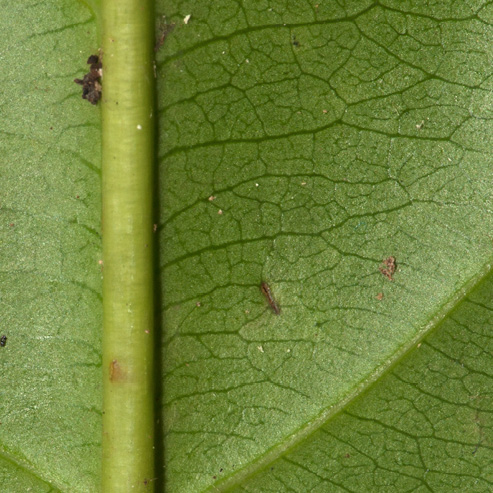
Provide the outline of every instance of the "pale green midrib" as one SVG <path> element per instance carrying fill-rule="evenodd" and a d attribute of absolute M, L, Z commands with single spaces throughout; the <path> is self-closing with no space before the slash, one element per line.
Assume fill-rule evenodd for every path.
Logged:
<path fill-rule="evenodd" d="M 154 409 L 154 357 L 155 349 L 153 251 L 153 193 L 155 134 L 155 79 L 153 71 L 154 56 L 152 35 L 154 6 L 152 0 L 104 0 L 101 7 L 103 82 L 102 99 L 102 190 L 103 266 L 103 316 L 102 365 L 103 374 L 102 485 L 102 492 L 154 491 L 155 440 Z"/>
<path fill-rule="evenodd" d="M 244 481 L 265 469 L 273 462 L 299 445 L 306 439 L 329 422 L 333 418 L 374 386 L 379 380 L 393 369 L 398 364 L 426 337 L 439 327 L 447 317 L 457 310 L 468 297 L 470 293 L 493 274 L 492 267 L 493 257 L 490 261 L 483 265 L 479 272 L 468 281 L 442 305 L 430 322 L 417 331 L 416 335 L 405 344 L 400 347 L 370 375 L 362 381 L 338 403 L 322 411 L 319 415 L 281 442 L 271 448 L 263 455 L 242 469 L 205 490 L 212 492 L 225 492 L 240 485 Z"/>

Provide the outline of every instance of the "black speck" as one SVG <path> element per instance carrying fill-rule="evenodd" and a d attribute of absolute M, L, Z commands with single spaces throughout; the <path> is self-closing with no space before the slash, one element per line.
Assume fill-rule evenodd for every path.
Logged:
<path fill-rule="evenodd" d="M 87 63 L 87 64 L 91 64 L 90 65 L 94 64 L 98 64 L 99 62 L 99 57 L 96 55 L 92 55 L 88 58 Z"/>
<path fill-rule="evenodd" d="M 2 335 L 0 338 L 0 347 L 5 347 L 7 342 L 7 338 L 6 335 Z"/>

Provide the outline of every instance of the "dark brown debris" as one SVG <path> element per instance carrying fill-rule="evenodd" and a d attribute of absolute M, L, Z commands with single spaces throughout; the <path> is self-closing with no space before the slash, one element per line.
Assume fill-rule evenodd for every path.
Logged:
<path fill-rule="evenodd" d="M 2 335 L 0 338 L 0 347 L 5 347 L 7 342 L 7 338 L 6 335 Z"/>
<path fill-rule="evenodd" d="M 83 79 L 74 79 L 74 82 L 82 86 L 82 98 L 87 100 L 95 106 L 101 97 L 102 87 L 100 81 L 102 74 L 102 63 L 97 55 L 91 55 L 86 62 L 90 65 L 90 71 L 86 74 L 85 74 Z"/>

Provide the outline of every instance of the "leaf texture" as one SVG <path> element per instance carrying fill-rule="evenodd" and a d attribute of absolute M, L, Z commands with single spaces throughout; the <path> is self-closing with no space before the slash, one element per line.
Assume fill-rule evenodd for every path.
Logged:
<path fill-rule="evenodd" d="M 491 491 L 491 262 L 492 258 L 491 49 L 493 11 L 487 2 L 426 2 L 204 2 L 187 3 L 158 1 L 156 19 L 156 71 L 158 86 L 159 221 L 156 226 L 161 314 L 162 393 L 156 397 L 160 407 L 158 452 L 162 468 L 157 490 L 175 493 L 214 491 Z M 78 2 L 9 3 L 0 19 L 2 30 L 2 186 L 0 217 L 2 335 L 7 335 L 7 345 L 0 348 L 0 479 L 5 491 L 97 492 L 100 479 L 101 375 L 100 111 L 81 99 L 80 89 L 72 80 L 84 75 L 86 58 L 97 51 L 96 17 Z M 260 288 L 266 281 L 281 312 L 276 316 Z M 380 269 L 394 256 L 397 270 L 387 277 Z"/>

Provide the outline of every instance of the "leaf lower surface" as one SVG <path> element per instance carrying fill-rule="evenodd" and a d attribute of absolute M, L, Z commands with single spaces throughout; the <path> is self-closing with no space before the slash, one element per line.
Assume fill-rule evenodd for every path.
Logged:
<path fill-rule="evenodd" d="M 166 492 L 225 491 L 491 491 L 491 336 L 492 181 L 490 114 L 491 7 L 487 4 L 372 2 L 309 4 L 304 2 L 246 3 L 196 1 L 157 3 L 157 69 L 159 101 L 159 261 L 162 308 L 162 428 Z M 71 81 L 85 72 L 85 59 L 96 50 L 96 20 L 86 8 L 73 2 L 13 3 L 1 20 L 4 58 L 1 144 L 3 152 L 0 245 L 2 249 L 2 329 L 9 341 L 0 351 L 0 479 L 5 491 L 97 491 L 99 482 L 101 402 L 101 318 L 99 110 L 80 100 L 80 88 Z M 282 312 L 276 317 L 259 289 L 267 281 Z M 393 255 L 398 267 L 391 282 L 380 272 L 381 262 Z"/>
<path fill-rule="evenodd" d="M 170 491 L 221 491 L 236 487 L 249 491 L 383 491 L 447 488 L 454 483 L 487 491 L 489 480 L 485 467 L 491 457 L 491 419 L 488 363 L 491 359 L 486 328 L 478 334 L 475 364 L 468 367 L 463 339 L 473 338 L 488 312 L 463 300 L 476 283 L 489 277 L 492 249 L 490 204 L 492 179 L 488 132 L 490 85 L 488 38 L 491 33 L 487 9 L 466 10 L 451 5 L 432 13 L 425 3 L 407 11 L 394 4 L 383 6 L 360 2 L 314 6 L 301 2 L 253 5 L 195 3 L 187 7 L 162 6 L 168 22 L 177 24 L 158 55 L 160 90 L 161 261 L 164 317 L 164 407 L 167 486 Z M 276 317 L 259 291 L 260 282 L 267 280 L 282 310 Z M 383 258 L 396 257 L 398 266 L 392 283 L 378 271 Z M 459 305 L 471 323 L 462 328 L 449 314 Z M 434 329 L 443 347 L 427 338 L 416 353 L 409 350 Z M 476 472 L 457 479 L 471 462 Z M 489 291 L 489 281 L 480 287 L 480 297 Z M 347 402 L 362 394 L 357 403 L 347 408 Z M 381 374 L 402 360 L 390 374 Z"/>
<path fill-rule="evenodd" d="M 74 2 L 27 2 L 5 4 L 0 21 L 2 34 L 1 155 L 0 242 L 2 265 L 0 276 L 1 333 L 7 336 L 7 345 L 0 348 L 0 481 L 2 491 L 13 492 L 40 491 L 96 491 L 99 484 L 101 411 L 101 312 L 100 219 L 100 130 L 98 110 L 80 103 L 80 87 L 72 81 L 84 73 L 88 54 L 97 49 L 94 19 L 85 7 Z"/>

